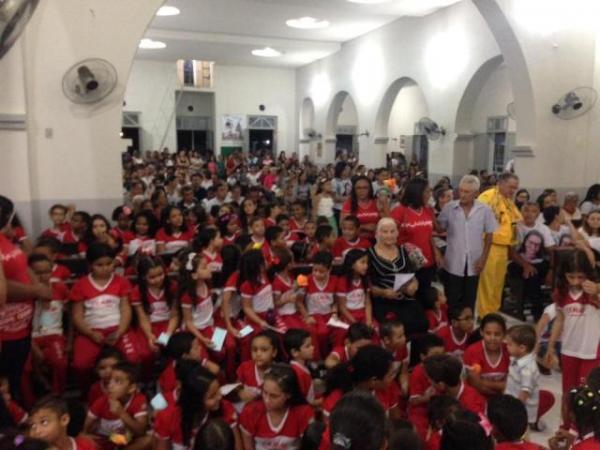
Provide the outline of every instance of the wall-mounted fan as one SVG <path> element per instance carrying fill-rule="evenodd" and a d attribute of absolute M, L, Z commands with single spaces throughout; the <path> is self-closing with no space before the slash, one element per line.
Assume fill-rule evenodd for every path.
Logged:
<path fill-rule="evenodd" d="M 5 55 L 20 35 L 27 24 L 38 4 L 40 0 L 0 0 L 0 59 Z"/>
<path fill-rule="evenodd" d="M 428 140 L 438 140 L 441 136 L 445 136 L 446 132 L 444 128 L 439 126 L 435 121 L 428 117 L 424 117 L 419 120 L 418 124 L 418 128 L 421 133 L 427 136 Z"/>
<path fill-rule="evenodd" d="M 514 102 L 511 102 L 507 104 L 506 111 L 508 116 L 514 121 L 518 120 L 517 119 L 515 104 Z"/>
<path fill-rule="evenodd" d="M 78 104 L 91 104 L 96 103 L 107 97 L 116 87 L 118 78 L 116 69 L 111 63 L 103 59 L 98 58 L 82 60 L 68 69 L 63 77 L 62 84 L 64 94 L 71 102 Z"/>
<path fill-rule="evenodd" d="M 308 128 L 304 130 L 304 135 L 308 137 L 310 140 L 319 139 L 323 136 L 315 130 L 311 128 Z"/>
<path fill-rule="evenodd" d="M 594 105 L 597 100 L 598 94 L 593 88 L 587 87 L 579 87 L 570 91 L 558 100 L 558 102 L 552 106 L 552 113 L 559 118 L 565 120 L 573 119 L 582 115 L 589 111 Z"/>

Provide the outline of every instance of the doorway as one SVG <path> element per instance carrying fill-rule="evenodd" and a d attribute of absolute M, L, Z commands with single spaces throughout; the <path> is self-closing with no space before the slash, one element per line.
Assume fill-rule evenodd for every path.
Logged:
<path fill-rule="evenodd" d="M 350 134 L 336 134 L 336 153 L 335 151 L 336 156 L 341 152 L 345 152 L 347 156 L 351 153 L 354 153 L 354 135 Z"/>
<path fill-rule="evenodd" d="M 123 127 L 121 131 L 121 139 L 131 139 L 132 145 L 128 147 L 128 151 L 140 151 L 140 137 L 139 128 L 135 127 Z"/>
<path fill-rule="evenodd" d="M 249 129 L 249 148 L 250 152 L 255 153 L 258 151 L 266 151 L 273 156 L 275 156 L 273 151 L 274 149 L 274 130 L 270 129 Z"/>

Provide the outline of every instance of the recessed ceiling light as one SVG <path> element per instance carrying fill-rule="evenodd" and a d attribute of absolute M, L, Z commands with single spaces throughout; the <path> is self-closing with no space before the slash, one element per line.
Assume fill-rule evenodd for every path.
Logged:
<path fill-rule="evenodd" d="M 325 20 L 321 20 L 311 17 L 307 16 L 305 17 L 291 19 L 286 21 L 286 25 L 293 28 L 306 29 L 315 29 L 324 28 L 329 26 L 329 22 Z"/>
<path fill-rule="evenodd" d="M 252 55 L 261 57 L 265 57 L 269 58 L 278 57 L 282 55 L 282 53 L 274 49 L 269 47 L 264 47 L 266 48 L 252 50 Z"/>
<path fill-rule="evenodd" d="M 171 6 L 162 6 L 155 15 L 160 16 L 173 16 L 178 15 L 180 14 L 180 10 L 178 8 Z"/>
<path fill-rule="evenodd" d="M 159 41 L 155 41 L 151 39 L 145 38 L 140 41 L 139 48 L 144 49 L 162 49 L 166 47 L 166 43 Z"/>
<path fill-rule="evenodd" d="M 388 2 L 390 0 L 346 0 L 353 3 L 370 4 L 375 4 Z"/>

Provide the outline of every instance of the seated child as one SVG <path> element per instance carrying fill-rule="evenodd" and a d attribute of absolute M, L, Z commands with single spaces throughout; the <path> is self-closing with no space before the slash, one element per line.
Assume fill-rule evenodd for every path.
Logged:
<path fill-rule="evenodd" d="M 508 330 L 507 341 L 507 349 L 511 357 L 511 361 L 505 393 L 514 396 L 523 402 L 527 410 L 528 420 L 532 430 L 539 432 L 542 428 L 538 420 L 553 407 L 555 399 L 551 392 L 539 389 L 539 372 L 534 351 L 536 344 L 536 333 L 534 327 L 527 325 L 515 325 Z"/>
<path fill-rule="evenodd" d="M 467 381 L 483 395 L 487 397 L 503 393 L 506 385 L 506 379 L 508 374 L 510 359 L 504 340 L 506 332 L 506 324 L 504 318 L 500 315 L 493 312 L 484 316 L 480 326 L 480 333 L 482 340 L 469 346 L 463 355 L 463 361 L 467 370 Z"/>
<path fill-rule="evenodd" d="M 331 353 L 327 357 L 325 361 L 325 368 L 330 369 L 341 363 L 345 363 L 355 356 L 358 350 L 363 347 L 373 343 L 374 330 L 363 323 L 359 322 L 357 323 L 353 323 L 348 329 L 346 340 L 346 344 L 344 346 L 334 347 Z"/>
<path fill-rule="evenodd" d="M 399 321 L 388 321 L 380 324 L 380 335 L 382 347 L 390 352 L 394 357 L 394 368 L 396 375 L 396 386 L 402 398 L 408 396 L 409 366 L 409 356 L 403 324 Z"/>
<path fill-rule="evenodd" d="M 53 395 L 49 395 L 37 401 L 31 410 L 29 422 L 29 435 L 33 438 L 39 439 L 51 445 L 54 450 L 96 450 L 97 446 L 93 441 L 83 436 L 72 437 L 68 435 L 68 429 L 71 419 L 67 402 L 59 397 Z"/>
<path fill-rule="evenodd" d="M 312 260 L 315 255 L 319 252 L 323 251 L 327 252 L 331 252 L 336 238 L 335 233 L 332 227 L 328 224 L 324 225 L 319 225 L 316 230 L 315 235 L 315 244 L 317 245 L 312 245 L 309 250 L 308 257 L 309 260 Z"/>
<path fill-rule="evenodd" d="M 445 348 L 446 352 L 451 354 L 462 360 L 462 356 L 467 347 L 469 337 L 474 328 L 474 316 L 471 307 L 462 305 L 457 305 L 450 309 L 449 314 L 450 324 L 439 329 L 437 333 L 444 341 Z"/>
<path fill-rule="evenodd" d="M 442 430 L 449 417 L 458 412 L 461 411 L 462 407 L 456 398 L 446 395 L 437 395 L 432 397 L 428 405 L 427 413 L 429 426 L 425 440 L 425 450 L 439 450 Z"/>
<path fill-rule="evenodd" d="M 118 364 L 113 368 L 108 386 L 108 392 L 99 398 L 95 403 L 90 406 L 84 427 L 84 432 L 98 437 L 101 448 L 108 449 L 118 447 L 113 442 L 117 435 L 125 435 L 128 445 L 141 445 L 142 441 L 150 440 L 150 436 L 146 435 L 148 424 L 148 413 L 146 400 L 144 395 L 138 391 L 137 380 L 137 368 L 129 362 L 123 362 Z"/>
<path fill-rule="evenodd" d="M 463 367 L 461 361 L 453 355 L 445 354 L 443 355 L 435 355 L 425 359 L 423 363 L 426 375 L 431 381 L 433 386 L 437 393 L 452 396 L 457 399 L 464 408 L 476 414 L 485 414 L 486 402 L 485 398 L 472 387 L 462 381 L 462 373 Z"/>
<path fill-rule="evenodd" d="M 429 324 L 429 332 L 436 333 L 442 328 L 448 326 L 448 309 L 446 296 L 442 291 L 434 287 L 430 287 L 424 294 L 424 306 Z"/>
<path fill-rule="evenodd" d="M 342 320 L 351 324 L 357 322 L 361 322 L 365 323 L 370 327 L 374 326 L 370 293 L 369 283 L 367 275 L 368 269 L 368 255 L 363 249 L 352 249 L 345 255 L 343 266 L 343 275 L 338 278 L 338 283 L 336 291 L 336 296 L 339 314 Z"/>
<path fill-rule="evenodd" d="M 71 271 L 64 265 L 56 263 L 56 260 L 60 253 L 61 248 L 61 244 L 58 239 L 51 237 L 44 238 L 40 238 L 37 242 L 33 250 L 33 254 L 39 254 L 44 255 L 52 262 L 52 273 L 51 282 L 63 282 L 67 280 L 71 277 Z"/>
<path fill-rule="evenodd" d="M 283 340 L 284 348 L 290 360 L 290 365 L 296 374 L 299 386 L 302 393 L 308 403 L 313 404 L 315 400 L 314 383 L 310 371 L 307 366 L 314 358 L 314 347 L 310 333 L 301 329 L 289 329 L 285 334 Z"/>
<path fill-rule="evenodd" d="M 427 376 L 424 369 L 423 361 L 431 356 L 444 354 L 444 342 L 439 336 L 430 333 L 416 340 L 411 344 L 415 347 L 415 352 L 419 354 L 420 361 L 414 368 L 411 373 L 409 379 L 409 395 L 408 418 L 414 424 L 418 434 L 425 439 L 428 426 L 427 411 L 427 406 L 431 398 L 435 395 L 435 391 L 430 380 Z"/>
<path fill-rule="evenodd" d="M 91 405 L 104 394 L 108 392 L 108 383 L 109 383 L 113 367 L 125 360 L 121 352 L 114 347 L 106 346 L 102 348 L 95 366 L 95 371 L 98 379 L 90 388 L 88 392 L 87 399 L 88 404 Z"/>
<path fill-rule="evenodd" d="M 496 441 L 495 450 L 543 450 L 541 446 L 524 440 L 527 429 L 528 421 L 527 412 L 523 403 L 514 397 L 509 395 L 498 395 L 489 399 L 487 411 L 487 415 L 492 426 L 492 433 Z"/>
<path fill-rule="evenodd" d="M 279 351 L 279 337 L 274 331 L 268 330 L 264 330 L 253 337 L 251 344 L 251 360 L 245 361 L 240 364 L 237 370 L 237 377 L 243 388 L 239 395 L 240 399 L 245 402 L 253 400 L 260 396 L 265 374 L 278 357 Z"/>

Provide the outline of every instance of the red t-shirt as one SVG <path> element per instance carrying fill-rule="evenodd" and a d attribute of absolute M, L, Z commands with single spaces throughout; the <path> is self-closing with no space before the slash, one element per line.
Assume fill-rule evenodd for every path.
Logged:
<path fill-rule="evenodd" d="M 419 397 L 424 395 L 428 389 L 432 386 L 425 372 L 423 364 L 421 363 L 415 366 L 409 378 L 409 397 Z M 413 423 L 421 437 L 424 438 L 429 424 L 427 413 L 427 404 L 420 404 L 422 405 L 413 406 L 409 405 L 408 412 L 409 420 Z"/>
<path fill-rule="evenodd" d="M 469 346 L 463 354 L 463 361 L 466 366 L 471 367 L 475 365 L 479 366 L 480 370 L 479 374 L 481 378 L 494 381 L 504 380 L 509 372 L 510 358 L 505 345 L 502 345 L 501 354 L 500 358 L 494 363 L 492 363 L 486 352 L 483 341 L 480 341 Z"/>
<path fill-rule="evenodd" d="M 0 340 L 5 341 L 16 340 L 25 338 L 29 336 L 31 332 L 31 326 L 33 314 L 33 299 L 22 300 L 17 302 L 8 298 L 8 302 L 4 306 L 0 307 Z M 0 234 L 0 259 L 6 279 L 12 281 L 24 284 L 30 284 L 27 260 L 27 257 L 23 251 L 2 234 Z"/>
<path fill-rule="evenodd" d="M 12 419 L 16 424 L 20 425 L 25 423 L 28 419 L 28 415 L 26 411 L 17 404 L 14 400 L 10 400 L 6 405 L 8 411 Z"/>
<path fill-rule="evenodd" d="M 379 211 L 377 205 L 377 201 L 374 199 L 369 200 L 366 204 L 362 205 L 359 203 L 355 212 L 352 212 L 352 206 L 351 199 L 349 198 L 343 203 L 341 213 L 344 214 L 350 214 L 357 217 L 361 225 L 377 224 L 380 218 Z M 374 237 L 374 232 L 370 232 L 362 230 L 360 231 L 361 236 L 369 239 Z"/>
<path fill-rule="evenodd" d="M 272 287 L 267 279 L 263 279 L 258 287 L 248 281 L 243 282 L 240 287 L 240 291 L 242 298 L 251 299 L 253 308 L 256 313 L 264 313 L 274 308 Z"/>
<path fill-rule="evenodd" d="M 294 284 L 292 279 L 285 279 L 281 274 L 277 274 L 274 278 L 272 284 L 273 294 L 281 296 L 282 300 L 296 299 L 296 293 L 294 289 Z M 296 304 L 293 302 L 287 303 L 277 308 L 278 314 L 282 316 L 289 315 L 297 313 Z"/>
<path fill-rule="evenodd" d="M 316 314 L 325 315 L 331 313 L 337 286 L 337 278 L 331 275 L 329 277 L 326 283 L 322 285 L 315 280 L 313 275 L 308 276 L 308 286 L 304 288 L 306 295 L 306 307 L 309 314 Z"/>
<path fill-rule="evenodd" d="M 347 346 L 337 346 L 332 349 L 331 354 L 335 354 L 338 359 L 340 363 L 344 363 L 350 360 L 350 355 L 349 355 Z"/>
<path fill-rule="evenodd" d="M 88 399 L 88 405 L 92 405 L 101 397 L 107 393 L 107 387 L 104 386 L 102 380 L 98 380 L 91 386 L 88 392 L 87 401 Z"/>
<path fill-rule="evenodd" d="M 148 316 L 151 323 L 159 323 L 169 321 L 171 316 L 171 309 L 168 304 L 164 289 L 157 296 L 150 290 L 148 290 L 146 298 L 150 309 Z M 137 306 L 139 305 L 143 306 L 139 286 L 135 286 L 131 291 L 130 300 L 132 306 Z M 172 294 L 172 299 L 174 299 L 176 294 L 176 288 L 172 288 L 171 292 Z"/>
<path fill-rule="evenodd" d="M 71 277 L 71 271 L 65 266 L 61 264 L 54 264 L 52 271 L 51 278 L 51 282 L 63 282 L 67 280 Z"/>
<path fill-rule="evenodd" d="M 398 405 L 398 398 L 396 397 L 396 393 L 394 389 L 389 388 L 387 389 L 379 389 L 372 392 L 375 397 L 381 404 L 387 413 Z M 338 402 L 343 397 L 344 393 L 341 389 L 335 389 L 325 399 L 323 405 L 323 414 L 328 417 L 331 413 Z"/>
<path fill-rule="evenodd" d="M 167 233 L 165 229 L 161 228 L 156 235 L 156 244 L 164 244 L 166 252 L 170 253 L 174 253 L 188 245 L 190 241 L 192 241 L 194 237 L 194 232 L 191 228 L 184 232 L 179 232 L 171 234 Z"/>
<path fill-rule="evenodd" d="M 309 369 L 300 363 L 293 360 L 289 363 L 296 374 L 301 392 L 307 401 L 310 402 L 314 401 L 315 398 L 314 385 Z"/>
<path fill-rule="evenodd" d="M 246 405 L 241 413 L 239 421 L 243 433 L 252 437 L 254 442 L 254 448 L 258 450 L 276 449 L 279 450 L 294 450 L 300 448 L 300 440 L 308 426 L 313 419 L 314 415 L 312 408 L 308 405 L 302 405 L 290 407 L 285 414 L 280 424 L 276 427 L 272 426 L 267 410 L 263 401 L 257 400 Z"/>
<path fill-rule="evenodd" d="M 367 297 L 367 291 L 362 279 L 354 280 L 349 282 L 346 275 L 339 277 L 336 289 L 336 294 L 340 297 L 346 298 L 346 308 L 350 310 L 364 310 Z"/>
<path fill-rule="evenodd" d="M 207 261 L 207 265 L 208 269 L 212 272 L 220 272 L 222 268 L 223 262 L 220 252 L 211 253 L 207 250 L 202 251 L 202 255 Z"/>
<path fill-rule="evenodd" d="M 254 361 L 249 360 L 241 363 L 236 370 L 236 374 L 239 381 L 243 384 L 245 389 L 255 392 L 257 395 L 260 394 L 263 383 L 263 378 L 262 378 Z"/>
<path fill-rule="evenodd" d="M 332 255 L 336 258 L 344 258 L 348 251 L 355 249 L 367 249 L 371 247 L 371 243 L 367 239 L 360 237 L 353 241 L 348 241 L 342 236 L 337 238 L 332 249 Z"/>
<path fill-rule="evenodd" d="M 98 448 L 97 444 L 91 439 L 81 436 L 75 438 L 69 437 L 72 444 L 72 450 L 97 450 Z"/>
<path fill-rule="evenodd" d="M 419 248 L 426 259 L 425 267 L 432 267 L 435 263 L 432 242 L 434 226 L 435 214 L 431 208 L 425 207 L 419 212 L 409 207 L 398 205 L 390 214 L 397 224 L 399 232 L 398 240 L 398 244 L 411 243 Z"/>
<path fill-rule="evenodd" d="M 438 336 L 443 339 L 446 352 L 451 354 L 461 359 L 463 354 L 467 347 L 467 343 L 469 336 L 467 333 L 462 339 L 458 339 L 453 332 L 451 325 L 446 325 L 448 326 L 443 327 L 437 332 Z"/>
<path fill-rule="evenodd" d="M 62 243 L 73 243 L 78 241 L 74 239 L 71 226 L 68 222 L 60 225 L 58 229 L 50 228 L 45 230 L 41 233 L 41 237 L 49 237 L 54 238 L 58 240 Z"/>
<path fill-rule="evenodd" d="M 107 437 L 114 433 L 125 434 L 127 430 L 126 426 L 121 419 L 110 411 L 109 400 L 108 395 L 104 395 L 94 402 L 90 407 L 88 413 L 88 417 L 100 420 L 96 430 L 96 434 Z M 136 392 L 123 408 L 134 418 L 148 415 L 146 399 L 143 394 Z"/>
<path fill-rule="evenodd" d="M 465 383 L 461 382 L 461 387 L 457 399 L 464 408 L 476 414 L 485 414 L 486 408 L 486 401 L 484 397 L 480 394 L 472 387 Z"/>
<path fill-rule="evenodd" d="M 436 310 L 430 309 L 426 310 L 426 314 L 429 324 L 429 332 L 436 333 L 442 328 L 448 325 L 447 306 L 446 304 L 441 304 L 439 312 L 434 311 Z"/>
<path fill-rule="evenodd" d="M 127 279 L 116 274 L 112 275 L 108 282 L 103 286 L 98 285 L 93 278 L 91 274 L 77 280 L 72 289 L 70 297 L 73 302 L 84 302 L 84 320 L 92 329 L 108 329 L 119 325 L 121 315 L 120 310 L 120 302 L 122 297 L 129 297 L 131 290 L 131 285 Z"/>
<path fill-rule="evenodd" d="M 600 442 L 595 438 L 593 434 L 585 435 L 581 440 L 577 440 L 573 445 L 571 450 L 596 450 L 600 449 Z"/>

